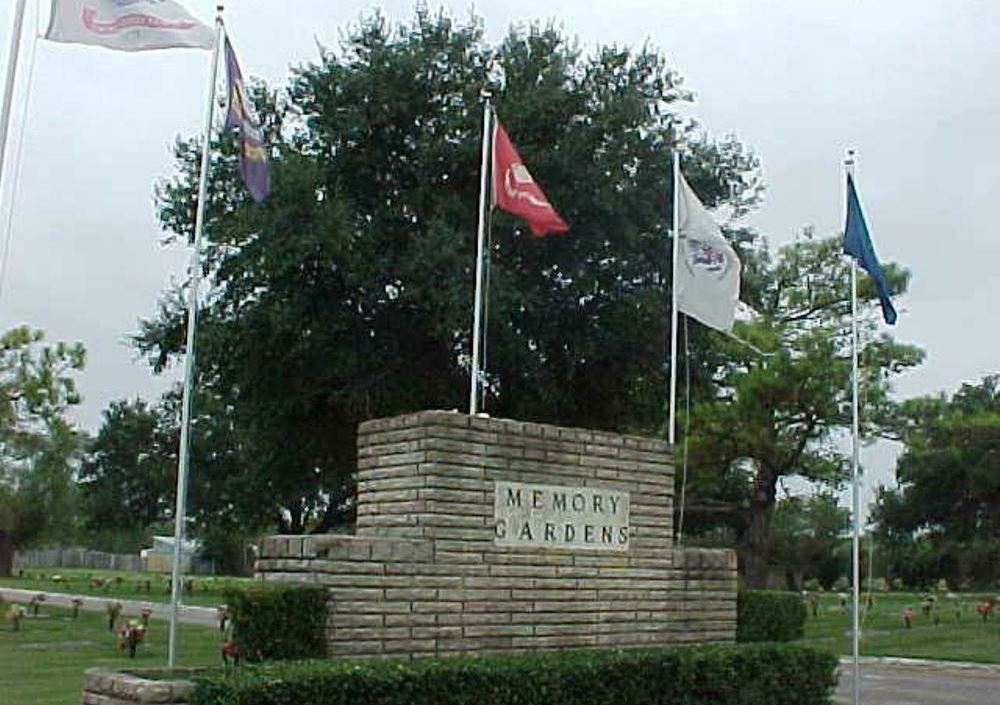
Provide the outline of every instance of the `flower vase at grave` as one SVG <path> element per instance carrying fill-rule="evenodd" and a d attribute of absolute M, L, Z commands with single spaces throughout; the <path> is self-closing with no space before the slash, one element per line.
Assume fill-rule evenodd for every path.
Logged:
<path fill-rule="evenodd" d="M 123 609 L 121 602 L 109 602 L 106 607 L 108 618 L 108 627 L 109 631 L 114 631 L 116 621 Z"/>

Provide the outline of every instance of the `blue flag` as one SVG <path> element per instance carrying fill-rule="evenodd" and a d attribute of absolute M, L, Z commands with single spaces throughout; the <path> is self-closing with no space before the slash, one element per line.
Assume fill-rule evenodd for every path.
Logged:
<path fill-rule="evenodd" d="M 843 251 L 854 258 L 859 266 L 868 273 L 875 285 L 886 323 L 895 324 L 898 315 L 892 304 L 890 287 L 886 280 L 876 255 L 855 189 L 852 177 L 849 173 L 847 182 L 848 193 L 847 221 L 845 226 Z"/>

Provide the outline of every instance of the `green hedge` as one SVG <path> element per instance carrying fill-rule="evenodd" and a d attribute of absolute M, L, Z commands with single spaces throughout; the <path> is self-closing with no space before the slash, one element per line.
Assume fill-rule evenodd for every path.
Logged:
<path fill-rule="evenodd" d="M 793 641 L 802 637 L 807 616 L 807 608 L 802 598 L 798 594 L 755 590 L 739 590 L 737 600 L 737 642 Z"/>
<path fill-rule="evenodd" d="M 457 657 L 409 661 L 299 662 L 248 667 L 227 676 L 218 674 L 198 678 L 192 705 L 653 705 L 827 705 L 836 681 L 837 658 L 828 652 L 794 645 L 757 644 L 648 650 L 567 652 L 515 657 Z"/>
<path fill-rule="evenodd" d="M 323 658 L 326 654 L 327 589 L 318 586 L 262 584 L 225 590 L 224 597 L 231 614 L 232 640 L 236 643 L 243 658 L 251 662 L 291 659 Z"/>

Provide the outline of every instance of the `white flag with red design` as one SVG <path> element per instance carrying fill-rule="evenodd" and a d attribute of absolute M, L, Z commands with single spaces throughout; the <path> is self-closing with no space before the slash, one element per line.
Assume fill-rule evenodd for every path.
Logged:
<path fill-rule="evenodd" d="M 196 19 L 174 0 L 53 0 L 50 23 L 44 38 L 52 41 L 100 46 L 118 51 L 141 51 L 174 48 L 189 48 L 212 49 L 215 41 L 215 32 L 208 26 Z"/>
<path fill-rule="evenodd" d="M 524 220 L 528 225 L 534 236 L 541 237 L 549 234 L 566 232 L 569 228 L 556 212 L 525 166 L 502 126 L 497 121 L 494 128 L 493 139 L 493 201 L 496 206 Z"/>

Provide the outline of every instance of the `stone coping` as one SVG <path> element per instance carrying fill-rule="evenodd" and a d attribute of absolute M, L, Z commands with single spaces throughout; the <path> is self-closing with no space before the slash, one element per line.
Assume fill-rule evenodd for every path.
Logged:
<path fill-rule="evenodd" d="M 102 667 L 89 668 L 85 673 L 82 703 L 86 705 L 122 705 L 135 703 L 153 705 L 181 705 L 189 702 L 194 689 L 192 677 L 207 670 L 202 668 L 148 669 L 110 669 Z"/>
<path fill-rule="evenodd" d="M 375 419 L 362 422 L 358 427 L 358 436 L 404 429 L 416 426 L 435 425 L 495 432 L 519 436 L 576 442 L 582 442 L 623 447 L 648 452 L 668 454 L 672 452 L 671 445 L 665 440 L 643 436 L 616 433 L 491 417 L 484 414 L 473 416 L 454 410 L 427 410 L 393 417 Z"/>

